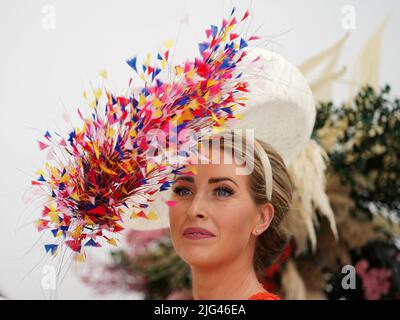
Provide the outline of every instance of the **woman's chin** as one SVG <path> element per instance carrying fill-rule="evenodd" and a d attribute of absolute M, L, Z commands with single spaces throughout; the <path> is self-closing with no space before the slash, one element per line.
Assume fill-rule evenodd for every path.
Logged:
<path fill-rule="evenodd" d="M 202 267 L 209 266 L 214 260 L 218 259 L 218 255 L 214 254 L 214 250 L 210 250 L 210 248 L 194 246 L 189 247 L 185 246 L 187 247 L 181 249 L 179 252 L 179 256 L 188 264 L 192 267 Z"/>

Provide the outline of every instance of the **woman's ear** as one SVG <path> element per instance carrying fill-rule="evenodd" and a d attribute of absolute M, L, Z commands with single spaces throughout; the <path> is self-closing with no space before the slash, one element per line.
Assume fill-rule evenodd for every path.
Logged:
<path fill-rule="evenodd" d="M 271 203 L 267 203 L 263 205 L 262 205 L 259 210 L 259 217 L 257 223 L 254 228 L 253 231 L 254 235 L 258 236 L 266 230 L 267 230 L 271 223 L 274 216 L 274 208 L 272 204 Z"/>

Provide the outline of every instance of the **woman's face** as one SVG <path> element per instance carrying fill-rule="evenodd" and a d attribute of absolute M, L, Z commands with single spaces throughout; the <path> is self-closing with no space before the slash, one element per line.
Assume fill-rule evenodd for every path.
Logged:
<path fill-rule="evenodd" d="M 179 256 L 191 266 L 209 267 L 235 260 L 241 255 L 247 254 L 251 259 L 254 251 L 255 231 L 258 227 L 263 232 L 268 226 L 273 214 L 262 215 L 250 195 L 249 176 L 245 175 L 236 175 L 237 162 L 227 153 L 221 152 L 219 164 L 210 163 L 195 165 L 197 173 L 193 175 L 179 175 L 173 187 L 172 200 L 177 202 L 169 210 L 171 235 L 174 246 Z M 223 160 L 230 157 L 226 165 Z"/>

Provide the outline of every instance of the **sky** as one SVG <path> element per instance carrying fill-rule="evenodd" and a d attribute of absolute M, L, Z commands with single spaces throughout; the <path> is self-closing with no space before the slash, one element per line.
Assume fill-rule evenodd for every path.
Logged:
<path fill-rule="evenodd" d="M 75 125 L 80 125 L 75 115 L 76 107 L 85 107 L 81 91 L 99 83 L 99 71 L 106 68 L 110 83 L 117 92 L 123 92 L 132 73 L 125 60 L 135 55 L 144 58 L 147 52 L 156 53 L 165 40 L 172 39 L 176 47 L 171 63 L 179 63 L 198 55 L 197 43 L 205 39 L 204 31 L 211 24 L 219 24 L 233 5 L 243 12 L 249 8 L 252 13 L 248 32 L 255 32 L 264 39 L 266 48 L 278 52 L 294 64 L 298 65 L 336 42 L 349 30 L 350 35 L 338 64 L 352 69 L 364 45 L 385 17 L 389 17 L 382 44 L 379 84 L 391 83 L 394 94 L 400 95 L 400 44 L 397 37 L 400 27 L 400 2 L 396 0 L 282 0 L 278 1 L 266 0 L 240 1 L 206 0 L 199 1 L 179 0 L 160 1 L 152 0 L 141 1 L 127 0 L 104 1 L 50 0 L 1 0 L 0 5 L 0 108 L 1 114 L 0 137 L 1 162 L 0 197 L 0 292 L 10 299 L 141 299 L 139 294 L 118 292 L 102 296 L 82 283 L 75 270 L 84 271 L 85 265 L 73 266 L 59 275 L 64 277 L 55 291 L 45 286 L 46 266 L 58 266 L 43 251 L 45 241 L 35 229 L 32 222 L 40 216 L 40 200 L 25 197 L 35 173 L 45 160 L 45 155 L 39 152 L 37 141 L 46 130 L 63 129 L 68 128 L 62 116 L 67 111 Z M 345 100 L 348 87 L 347 76 L 335 85 L 334 95 L 335 101 Z M 90 258 L 101 264 L 109 259 L 108 249 L 89 252 Z M 350 26 L 343 21 L 351 8 L 355 18 Z M 69 265 L 67 256 L 64 261 Z"/>

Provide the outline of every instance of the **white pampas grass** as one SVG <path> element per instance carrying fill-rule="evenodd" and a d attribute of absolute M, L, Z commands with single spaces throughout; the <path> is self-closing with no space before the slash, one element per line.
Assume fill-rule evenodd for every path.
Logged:
<path fill-rule="evenodd" d="M 284 300 L 305 300 L 307 296 L 306 295 L 306 287 L 304 282 L 296 267 L 296 266 L 292 259 L 289 259 L 286 264 L 283 272 L 281 278 L 282 289 L 284 290 L 285 294 Z"/>
<path fill-rule="evenodd" d="M 292 164 L 289 169 L 289 173 L 295 188 L 295 192 L 299 199 L 298 203 L 299 207 L 292 209 L 288 219 L 293 215 L 301 215 L 304 221 L 312 247 L 314 252 L 316 248 L 316 235 L 314 226 L 318 224 L 317 211 L 328 219 L 332 231 L 337 241 L 338 235 L 334 213 L 329 202 L 329 199 L 325 190 L 326 180 L 325 176 L 326 164 L 325 162 L 328 158 L 322 147 L 315 141 L 311 139 L 307 144 L 305 148 Z"/>

